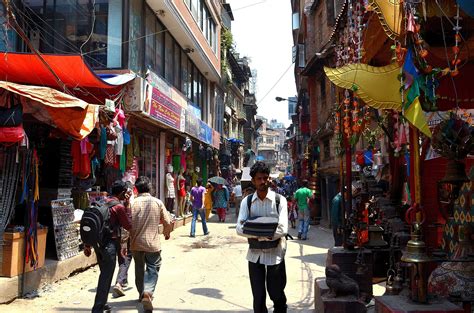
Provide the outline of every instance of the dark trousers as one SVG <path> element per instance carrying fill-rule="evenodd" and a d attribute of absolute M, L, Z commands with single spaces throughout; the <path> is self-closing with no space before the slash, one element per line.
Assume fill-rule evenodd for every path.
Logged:
<path fill-rule="evenodd" d="M 128 284 L 128 272 L 132 258 L 132 253 L 130 249 L 130 240 L 128 240 L 127 243 L 127 254 L 124 258 L 121 253 L 118 253 L 118 260 L 119 268 L 116 280 L 116 284 L 120 284 L 122 287 L 124 284 Z"/>
<path fill-rule="evenodd" d="M 107 303 L 108 294 L 110 289 L 116 264 L 116 257 L 120 246 L 118 241 L 114 240 L 111 240 L 103 246 L 99 248 L 95 248 L 98 264 L 100 269 L 100 273 L 98 283 L 95 299 L 94 305 L 91 312 L 96 313 L 103 312 L 105 304 Z"/>
<path fill-rule="evenodd" d="M 165 206 L 167 210 L 171 213 L 173 213 L 174 206 L 174 202 L 175 198 L 165 198 Z"/>
<path fill-rule="evenodd" d="M 343 244 L 343 237 L 342 230 L 339 234 L 338 231 L 339 226 L 332 226 L 334 240 L 335 242 L 334 246 L 342 246 Z"/>
<path fill-rule="evenodd" d="M 263 265 L 258 262 L 256 263 L 249 262 L 249 274 L 253 298 L 253 308 L 255 313 L 267 313 L 268 311 L 266 305 L 266 288 L 269 295 L 274 304 L 274 313 L 287 313 L 287 306 L 286 304 L 287 300 L 284 291 L 286 284 L 286 271 L 284 259 L 280 264 L 269 266 Z"/>

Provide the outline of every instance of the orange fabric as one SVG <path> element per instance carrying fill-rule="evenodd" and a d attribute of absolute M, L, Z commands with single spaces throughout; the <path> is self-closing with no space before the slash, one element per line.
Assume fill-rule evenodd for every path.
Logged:
<path fill-rule="evenodd" d="M 93 129 L 98 117 L 98 108 L 99 106 L 87 103 L 79 99 L 51 88 L 46 87 L 23 85 L 2 81 L 0 81 L 0 88 L 14 93 L 20 95 L 24 113 L 28 113 L 44 123 L 54 125 L 63 132 L 77 140 L 81 140 L 87 136 Z"/>

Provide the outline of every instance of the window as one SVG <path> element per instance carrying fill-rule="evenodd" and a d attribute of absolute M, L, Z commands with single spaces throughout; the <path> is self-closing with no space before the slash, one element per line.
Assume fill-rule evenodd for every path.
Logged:
<path fill-rule="evenodd" d="M 266 138 L 266 143 L 269 144 L 274 144 L 274 139 L 270 137 L 268 138 Z"/>
<path fill-rule="evenodd" d="M 187 81 L 188 83 L 186 95 L 188 99 L 192 99 L 193 81 L 193 64 L 189 58 L 188 60 L 188 77 Z"/>
<path fill-rule="evenodd" d="M 296 30 L 299 29 L 300 21 L 299 17 L 299 13 L 297 12 L 295 13 L 293 13 L 292 18 L 292 30 Z"/>
<path fill-rule="evenodd" d="M 183 51 L 181 51 L 181 87 L 179 88 L 183 94 L 187 96 L 188 84 L 189 84 L 188 75 L 188 58 L 187 54 Z"/>
<path fill-rule="evenodd" d="M 326 160 L 330 159 L 331 155 L 330 150 L 330 140 L 328 139 L 326 140 L 325 140 L 323 144 L 324 146 L 324 159 Z"/>
<path fill-rule="evenodd" d="M 174 71 L 173 75 L 174 79 L 173 85 L 177 88 L 175 89 L 180 89 L 180 79 L 181 78 L 180 67 L 181 63 L 180 58 L 181 54 L 180 52 L 181 50 L 179 45 L 175 42 L 174 47 Z"/>
<path fill-rule="evenodd" d="M 298 65 L 300 68 L 304 68 L 305 66 L 305 45 L 303 44 L 298 44 Z"/>
<path fill-rule="evenodd" d="M 194 65 L 193 67 L 193 81 L 192 98 L 191 97 L 192 102 L 193 102 L 200 107 L 198 103 L 199 85 L 199 78 L 198 74 L 199 74 L 197 69 Z"/>
<path fill-rule="evenodd" d="M 174 47 L 173 43 L 173 39 L 169 32 L 166 32 L 165 35 L 165 76 L 164 74 L 165 79 L 169 82 L 173 82 L 173 47 Z"/>
<path fill-rule="evenodd" d="M 160 76 L 164 76 L 164 34 L 163 29 L 164 31 L 164 27 L 158 20 L 156 23 L 155 46 L 155 50 L 156 54 L 155 67 L 156 73 L 160 75 Z"/>
<path fill-rule="evenodd" d="M 145 68 L 155 71 L 155 63 L 156 59 L 155 52 L 155 40 L 154 36 L 155 30 L 156 18 L 152 10 L 148 6 L 146 7 L 145 24 Z"/>
<path fill-rule="evenodd" d="M 129 65 L 130 69 L 136 72 L 141 72 L 142 70 L 143 58 L 142 60 L 143 51 L 142 26 L 143 19 L 142 16 L 143 6 L 142 6 L 144 2 L 140 0 L 130 0 L 130 14 L 129 47 Z"/>
<path fill-rule="evenodd" d="M 70 54 L 83 53 L 85 59 L 92 68 L 122 68 L 122 17 L 123 5 L 122 0 L 103 0 L 99 1 L 87 0 L 78 1 L 58 0 L 32 0 L 25 2 L 21 2 L 22 8 L 17 17 L 19 23 L 29 36 L 32 43 L 41 53 Z M 0 50 L 16 50 L 16 35 L 10 30 L 0 32 Z M 141 5 L 131 0 L 131 23 L 135 22 L 136 11 Z M 91 24 L 94 16 L 95 23 Z M 7 43 L 2 40 L 7 38 Z M 132 29 L 131 34 L 136 30 Z M 94 35 L 92 39 L 91 33 Z"/>
<path fill-rule="evenodd" d="M 215 53 L 217 53 L 217 43 L 216 24 L 212 18 L 212 16 L 204 0 L 185 0 L 186 5 L 190 10 L 192 15 L 196 22 L 196 24 L 201 30 L 204 36 Z"/>

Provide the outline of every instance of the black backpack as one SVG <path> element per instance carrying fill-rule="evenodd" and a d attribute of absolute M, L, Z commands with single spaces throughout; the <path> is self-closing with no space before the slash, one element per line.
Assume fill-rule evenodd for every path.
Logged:
<path fill-rule="evenodd" d="M 119 201 L 113 200 L 109 202 L 98 202 L 92 203 L 88 209 L 84 211 L 80 224 L 80 236 L 83 243 L 90 246 L 99 247 L 105 244 L 105 240 L 111 237 L 113 230 L 110 224 L 110 209 L 120 203 Z"/>

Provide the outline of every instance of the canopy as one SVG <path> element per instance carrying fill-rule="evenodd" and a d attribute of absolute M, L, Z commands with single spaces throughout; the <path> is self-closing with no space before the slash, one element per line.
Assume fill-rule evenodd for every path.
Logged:
<path fill-rule="evenodd" d="M 20 101 L 23 107 L 23 112 L 30 114 L 39 120 L 47 124 L 52 125 L 73 138 L 79 140 L 84 139 L 94 128 L 98 115 L 98 105 L 89 104 L 79 99 L 51 88 L 46 87 L 23 85 L 4 81 L 0 81 L 0 104 L 7 103 L 6 98 L 7 94 L 4 90 L 14 93 L 20 96 Z"/>
<path fill-rule="evenodd" d="M 10 52 L 4 53 L 0 59 L 0 80 L 24 84 L 47 86 L 64 91 L 57 81 L 51 71 L 52 70 L 59 78 L 77 97 L 90 102 L 99 103 L 103 103 L 105 98 L 114 99 L 120 91 L 122 85 L 135 77 L 134 74 L 125 74 L 125 77 L 119 78 L 109 78 L 105 81 L 96 75 L 84 60 L 81 55 L 74 55 L 42 54 L 41 56 L 51 69 L 48 68 L 36 54 L 28 53 L 14 53 Z"/>

